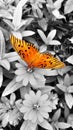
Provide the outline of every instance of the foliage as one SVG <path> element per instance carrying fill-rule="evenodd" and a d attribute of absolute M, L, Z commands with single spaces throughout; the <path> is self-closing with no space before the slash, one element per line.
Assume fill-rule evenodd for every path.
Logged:
<path fill-rule="evenodd" d="M 50 130 L 73 129 L 73 0 L 0 0 L 0 91 L 0 130 L 9 130 L 13 129 L 24 130 L 39 130 L 39 129 L 43 130 L 45 129 Z M 10 42 L 10 34 L 14 35 L 20 39 L 24 39 L 24 40 L 34 44 L 38 48 L 40 52 L 44 53 L 45 52 L 49 52 L 62 61 L 67 65 L 61 69 L 43 69 L 34 68 L 34 70 L 30 70 L 25 62 L 21 60 L 20 56 L 14 51 Z"/>

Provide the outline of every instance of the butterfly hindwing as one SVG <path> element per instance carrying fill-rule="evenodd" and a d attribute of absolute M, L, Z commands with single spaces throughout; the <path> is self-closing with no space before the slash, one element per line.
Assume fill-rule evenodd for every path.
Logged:
<path fill-rule="evenodd" d="M 32 67 L 33 66 L 37 68 L 44 68 L 55 69 L 62 68 L 66 65 L 65 64 L 56 58 L 52 55 L 48 53 L 40 53 L 39 57 L 34 60 L 36 61 L 32 63 Z"/>

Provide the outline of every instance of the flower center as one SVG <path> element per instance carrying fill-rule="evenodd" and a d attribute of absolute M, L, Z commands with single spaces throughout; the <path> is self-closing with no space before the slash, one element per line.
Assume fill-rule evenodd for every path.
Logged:
<path fill-rule="evenodd" d="M 33 68 L 27 68 L 27 72 L 30 73 L 34 72 L 33 71 Z"/>
<path fill-rule="evenodd" d="M 40 107 L 38 104 L 34 104 L 33 107 L 34 110 L 39 110 L 39 106 Z"/>

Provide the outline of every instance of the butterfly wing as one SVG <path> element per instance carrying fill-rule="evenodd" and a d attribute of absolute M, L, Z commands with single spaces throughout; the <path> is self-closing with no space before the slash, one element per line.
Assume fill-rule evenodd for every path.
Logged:
<path fill-rule="evenodd" d="M 35 62 L 32 63 L 32 67 L 33 66 L 37 68 L 43 68 L 56 69 L 62 68 L 66 65 L 65 64 L 56 58 L 52 55 L 48 53 L 39 53 L 41 54 L 37 54 L 39 55 L 38 58 L 35 59 Z"/>
<path fill-rule="evenodd" d="M 12 45 L 15 50 L 20 56 L 28 65 L 28 67 L 33 68 L 33 67 L 36 68 L 42 68 L 55 69 L 62 68 L 66 65 L 65 64 L 56 58 L 52 55 L 48 53 L 40 53 L 36 47 L 32 44 L 30 43 L 26 43 L 28 42 L 19 39 L 12 35 L 10 36 L 10 40 L 12 44 Z"/>
<path fill-rule="evenodd" d="M 30 65 L 35 58 L 39 52 L 37 48 L 32 44 L 31 43 L 27 43 L 27 42 L 19 39 L 12 35 L 10 36 L 10 40 L 12 44 L 12 45 L 15 50 L 19 55 L 28 65 L 29 67 Z"/>

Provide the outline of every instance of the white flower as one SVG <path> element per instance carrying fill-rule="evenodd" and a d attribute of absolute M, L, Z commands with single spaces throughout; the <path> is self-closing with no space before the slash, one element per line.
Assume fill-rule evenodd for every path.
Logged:
<path fill-rule="evenodd" d="M 40 90 L 38 91 L 37 92 L 35 95 L 34 91 L 30 91 L 30 93 L 29 94 L 25 94 L 25 100 L 23 100 L 23 104 L 21 108 L 20 107 L 20 111 L 24 114 L 24 119 L 27 120 L 31 120 L 32 123 L 37 123 L 35 122 L 39 123 L 37 122 L 41 123 L 45 120 L 43 119 L 48 119 L 49 117 L 48 111 L 49 112 L 53 111 L 52 110 L 52 107 L 48 104 L 50 104 L 50 101 L 48 99 L 48 95 L 46 94 L 41 95 L 41 91 Z"/>
<path fill-rule="evenodd" d="M 38 29 L 38 31 L 37 29 L 38 33 L 42 39 L 45 44 L 45 45 L 44 45 L 41 46 L 40 50 L 41 52 L 46 51 L 47 48 L 45 46 L 46 44 L 46 46 L 49 45 L 60 45 L 61 43 L 57 40 L 54 39 L 57 31 L 54 29 L 49 32 L 47 36 L 45 34 L 42 30 Z"/>
<path fill-rule="evenodd" d="M 29 82 L 32 86 L 32 87 L 36 88 L 34 89 L 41 87 L 43 87 L 45 83 L 45 79 L 46 80 L 44 76 L 45 74 L 44 68 L 43 70 L 41 69 L 33 68 L 35 69 L 30 69 L 28 68 L 26 63 L 25 62 L 21 60 L 20 63 L 16 63 L 17 70 L 15 71 L 16 77 L 16 82 L 21 82 L 22 80 L 22 84 L 25 86 L 27 86 Z"/>
<path fill-rule="evenodd" d="M 52 1 L 47 1 L 46 8 L 47 6 L 48 11 L 52 13 L 56 19 L 63 19 L 64 18 L 65 20 L 65 16 L 60 14 L 59 10 L 61 7 L 61 5 L 64 0 L 56 0 L 53 4 L 53 1 L 51 0 Z"/>
<path fill-rule="evenodd" d="M 2 124 L 3 127 L 6 127 L 8 123 L 14 126 L 18 124 L 18 120 L 22 119 L 21 118 L 21 113 L 19 111 L 19 107 L 18 109 L 19 105 L 17 104 L 20 104 L 19 100 L 17 101 L 15 101 L 16 98 L 14 93 L 12 93 L 10 97 L 10 100 L 5 97 L 3 97 L 1 98 L 0 107 L 0 120 Z"/>
<path fill-rule="evenodd" d="M 65 96 L 65 100 L 69 108 L 71 109 L 73 105 L 73 94 L 72 96 L 73 90 L 73 86 L 72 82 L 73 78 L 70 76 L 68 75 L 70 74 L 66 74 L 63 80 L 63 78 L 58 78 L 59 84 L 57 84 L 57 87 L 64 92 Z"/>

